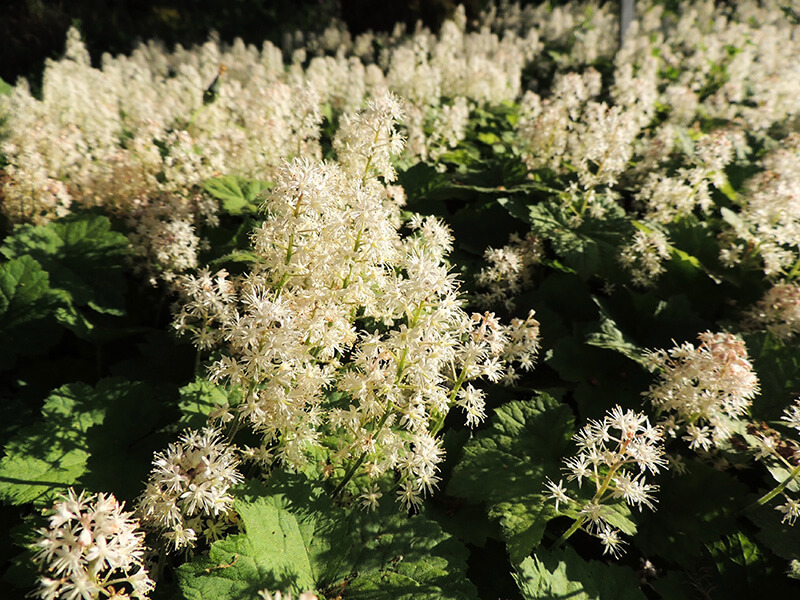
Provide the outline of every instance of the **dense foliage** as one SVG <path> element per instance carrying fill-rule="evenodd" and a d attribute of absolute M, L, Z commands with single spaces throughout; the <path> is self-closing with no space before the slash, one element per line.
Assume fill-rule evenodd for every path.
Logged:
<path fill-rule="evenodd" d="M 77 30 L 69 31 L 64 59 L 47 62 L 40 94 L 23 83 L 0 86 L 0 198 L 5 227 L 0 245 L 1 509 L 3 588 L 46 598 L 328 599 L 747 598 L 798 593 L 800 573 L 800 356 L 796 347 L 800 318 L 800 12 L 777 2 L 640 4 L 624 45 L 618 48 L 617 18 L 609 6 L 584 3 L 522 8 L 504 3 L 468 26 L 463 10 L 440 29 L 353 36 L 335 24 L 319 35 L 297 33 L 284 49 L 217 42 L 169 51 L 154 41 L 93 68 Z"/>

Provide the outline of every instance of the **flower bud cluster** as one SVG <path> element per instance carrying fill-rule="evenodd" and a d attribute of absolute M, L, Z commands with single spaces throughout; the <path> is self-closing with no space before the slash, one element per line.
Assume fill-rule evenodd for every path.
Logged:
<path fill-rule="evenodd" d="M 49 525 L 37 531 L 41 538 L 34 546 L 34 559 L 42 573 L 35 595 L 45 600 L 110 597 L 145 599 L 154 586 L 143 564 L 144 548 L 143 542 L 144 534 L 138 530 L 138 523 L 112 495 L 77 493 L 71 487 L 65 495 L 61 496 L 49 511 Z"/>
<path fill-rule="evenodd" d="M 691 449 L 707 451 L 727 441 L 734 432 L 735 423 L 746 413 L 752 400 L 759 391 L 758 379 L 749 360 L 744 342 L 733 334 L 707 332 L 698 335 L 701 344 L 696 347 L 688 342 L 667 351 L 657 350 L 649 354 L 650 369 L 660 371 L 660 381 L 652 386 L 645 394 L 653 405 L 664 417 L 662 424 L 667 433 L 674 437 L 683 430 L 683 438 Z"/>
<path fill-rule="evenodd" d="M 640 510 L 643 506 L 655 511 L 657 485 L 646 482 L 647 473 L 656 474 L 667 465 L 662 443 L 662 432 L 659 428 L 651 426 L 646 415 L 615 406 L 601 421 L 589 421 L 573 438 L 579 449 L 576 455 L 565 460 L 565 471 L 568 483 L 574 483 L 572 491 L 563 485 L 563 479 L 556 483 L 548 479 L 546 487 L 549 492 L 548 498 L 555 501 L 556 510 L 563 506 L 562 511 L 576 518 L 563 540 L 579 528 L 599 538 L 604 547 L 604 552 L 616 556 L 622 553 L 624 543 L 617 528 L 613 525 L 614 504 L 621 499 Z M 591 495 L 585 493 L 584 482 Z"/>
<path fill-rule="evenodd" d="M 206 428 L 199 432 L 191 430 L 184 431 L 177 443 L 170 444 L 167 450 L 156 454 L 153 461 L 153 467 L 144 491 L 137 501 L 137 512 L 144 528 L 164 537 L 174 551 L 193 547 L 201 534 L 209 542 L 219 538 L 227 527 L 232 507 L 233 499 L 229 492 L 231 486 L 241 481 L 242 477 L 236 469 L 238 462 L 234 449 L 225 442 L 221 432 L 212 428 Z"/>

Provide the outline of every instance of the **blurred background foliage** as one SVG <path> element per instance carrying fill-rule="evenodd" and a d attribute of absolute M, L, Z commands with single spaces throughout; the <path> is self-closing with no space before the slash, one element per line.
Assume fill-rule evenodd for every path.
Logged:
<path fill-rule="evenodd" d="M 217 31 L 221 40 L 230 42 L 238 36 L 248 43 L 259 44 L 268 39 L 280 47 L 285 34 L 297 31 L 321 31 L 335 19 L 345 22 L 352 34 L 369 30 L 390 31 L 397 22 L 404 22 L 411 29 L 419 19 L 434 31 L 451 15 L 459 3 L 464 4 L 469 18 L 475 18 L 488 0 L 322 0 L 162 0 L 154 1 L 132 0 L 0 0 L 0 79 L 13 85 L 19 76 L 28 78 L 35 89 L 46 58 L 58 58 L 62 55 L 67 28 L 73 25 L 78 26 L 96 65 L 104 52 L 128 54 L 139 41 L 158 38 L 170 47 L 178 43 L 188 46 L 206 41 L 211 31 Z"/>

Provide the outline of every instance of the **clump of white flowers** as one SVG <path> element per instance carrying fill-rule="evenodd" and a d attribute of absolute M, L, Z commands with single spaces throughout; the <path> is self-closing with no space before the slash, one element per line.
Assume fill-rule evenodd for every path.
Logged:
<path fill-rule="evenodd" d="M 268 464 L 271 455 L 290 468 L 303 468 L 312 449 L 327 446 L 340 491 L 351 481 L 366 506 L 374 505 L 378 477 L 396 471 L 398 497 L 407 507 L 416 507 L 438 484 L 437 470 L 444 454 L 437 436 L 451 407 L 461 406 L 471 427 L 485 418 L 482 392 L 469 383 L 483 377 L 493 382 L 516 376 L 509 362 L 531 369 L 538 349 L 538 322 L 531 316 L 503 326 L 492 314 L 470 315 L 461 308 L 458 283 L 445 261 L 453 243 L 449 230 L 435 218 L 411 217 L 406 236 L 401 235 L 402 189 L 387 184 L 395 177 L 390 158 L 400 150 L 401 140 L 394 128 L 401 111 L 397 98 L 387 94 L 372 99 L 364 110 L 347 117 L 341 134 L 334 142 L 338 162 L 317 162 L 298 158 L 284 165 L 263 204 L 263 221 L 251 236 L 257 258 L 251 271 L 232 281 L 235 292 L 227 291 L 229 280 L 185 278 L 191 305 L 179 313 L 179 329 L 203 330 L 203 344 L 218 344 L 224 355 L 209 369 L 213 380 L 242 388 L 244 397 L 235 417 L 262 437 L 262 447 L 247 451 Z"/>
<path fill-rule="evenodd" d="M 283 593 L 280 591 L 271 592 L 267 589 L 258 591 L 258 595 L 261 600 L 293 600 L 293 596 L 289 593 Z M 311 592 L 304 592 L 298 595 L 296 600 L 318 600 L 317 596 Z"/>
<path fill-rule="evenodd" d="M 231 487 L 243 479 L 237 469 L 238 461 L 234 449 L 228 445 L 220 432 L 212 428 L 206 428 L 199 432 L 187 429 L 175 444 L 170 444 L 167 450 L 156 454 L 153 461 L 153 467 L 144 491 L 137 501 L 137 512 L 144 528 L 162 536 L 173 551 L 193 547 L 201 535 L 209 542 L 219 539 L 230 524 L 233 499 L 229 492 Z"/>
<path fill-rule="evenodd" d="M 764 170 L 751 177 L 745 184 L 746 193 L 742 195 L 741 207 L 735 218 L 731 218 L 730 228 L 721 252 L 721 258 L 724 264 L 733 266 L 755 251 L 761 260 L 764 274 L 771 277 L 795 273 L 800 259 L 800 172 L 800 134 L 795 132 L 783 139 L 780 146 L 767 154 L 760 161 Z"/>
<path fill-rule="evenodd" d="M 670 259 L 668 238 L 661 230 L 654 227 L 649 227 L 645 229 L 638 229 L 629 243 L 621 248 L 618 255 L 618 261 L 628 272 L 634 285 L 645 288 L 653 285 L 658 277 L 665 271 L 664 262 Z"/>
<path fill-rule="evenodd" d="M 543 255 L 543 248 L 541 240 L 531 232 L 523 238 L 516 234 L 512 234 L 509 238 L 509 243 L 501 248 L 487 248 L 484 254 L 484 258 L 488 265 L 481 269 L 476 278 L 476 285 L 487 290 L 478 295 L 477 301 L 481 304 L 491 306 L 501 302 L 509 310 L 513 309 L 515 305 L 514 297 L 522 291 L 532 285 L 533 268 L 541 259 Z"/>
<path fill-rule="evenodd" d="M 708 331 L 698 334 L 700 344 L 695 347 L 690 341 L 665 351 L 661 349 L 648 353 L 651 371 L 660 371 L 660 381 L 652 386 L 645 394 L 653 405 L 664 417 L 662 425 L 669 435 L 674 436 L 683 431 L 682 439 L 688 443 L 691 449 L 707 451 L 727 441 L 734 432 L 735 424 L 747 412 L 752 400 L 759 393 L 759 382 L 748 356 L 746 347 L 742 339 L 730 333 L 713 333 Z"/>
<path fill-rule="evenodd" d="M 800 330 L 800 285 L 789 283 L 778 283 L 765 292 L 761 299 L 745 314 L 744 324 L 751 329 L 766 329 L 781 338 L 787 340 L 795 336 Z"/>
<path fill-rule="evenodd" d="M 77 494 L 71 487 L 65 495 L 60 496 L 49 511 L 49 525 L 37 531 L 41 538 L 33 547 L 35 553 L 34 558 L 41 572 L 39 586 L 33 593 L 44 600 L 68 599 L 129 598 L 145 599 L 155 586 L 143 564 L 145 549 L 143 542 L 144 533 L 139 531 L 137 522 L 111 494 Z"/>
<path fill-rule="evenodd" d="M 668 465 L 663 449 L 661 429 L 651 425 L 646 415 L 616 406 L 600 421 L 590 420 L 573 438 L 579 449 L 577 454 L 564 461 L 568 484 L 575 483 L 573 491 L 564 486 L 563 479 L 556 483 L 548 479 L 546 488 L 549 492 L 548 498 L 555 501 L 556 511 L 561 505 L 568 514 L 577 514 L 572 525 L 559 541 L 564 541 L 580 528 L 600 540 L 605 552 L 618 557 L 623 551 L 624 540 L 620 536 L 620 531 L 613 525 L 615 509 L 612 505 L 620 499 L 641 510 L 643 506 L 655 511 L 657 485 L 646 482 L 647 473 L 655 474 Z M 584 482 L 591 495 L 585 493 Z"/>
<path fill-rule="evenodd" d="M 748 424 L 742 437 L 746 445 L 741 446 L 752 451 L 757 459 L 765 465 L 774 479 L 779 483 L 747 508 L 751 509 L 766 505 L 777 497 L 781 503 L 773 507 L 782 515 L 782 522 L 793 526 L 800 514 L 800 504 L 798 478 L 800 474 L 800 441 L 792 438 L 771 427 L 765 422 Z M 795 430 L 794 434 L 800 431 L 800 399 L 796 399 L 793 404 L 785 408 L 781 417 L 782 425 Z"/>
<path fill-rule="evenodd" d="M 783 514 L 782 522 L 787 522 L 792 526 L 800 515 L 800 498 L 789 495 L 786 490 L 789 489 L 797 495 L 798 490 L 797 479 L 800 474 L 800 443 L 794 440 L 788 441 L 780 439 L 780 445 L 772 451 L 782 463 L 785 468 L 789 470 L 789 476 L 778 486 L 784 502 L 775 508 Z M 792 405 L 784 409 L 781 419 L 789 427 L 800 433 L 800 397 Z"/>
<path fill-rule="evenodd" d="M 712 187 L 719 189 L 727 183 L 725 167 L 734 160 L 736 148 L 744 144 L 742 131 L 717 130 L 707 135 L 700 136 L 699 131 L 694 134 L 700 138 L 692 146 L 691 154 L 687 157 L 689 164 L 678 168 L 674 173 L 667 173 L 657 171 L 650 173 L 637 196 L 645 206 L 647 218 L 665 224 L 687 216 L 697 210 L 707 214 L 713 205 L 712 194 Z"/>

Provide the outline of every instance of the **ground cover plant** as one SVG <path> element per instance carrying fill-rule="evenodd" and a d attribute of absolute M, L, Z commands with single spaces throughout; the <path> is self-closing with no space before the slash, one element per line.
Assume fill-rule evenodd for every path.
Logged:
<path fill-rule="evenodd" d="M 493 5 L 473 24 L 459 11 L 435 34 L 426 29 L 354 36 L 336 24 L 320 35 L 297 34 L 282 48 L 210 41 L 200 47 L 167 49 L 154 41 L 92 67 L 78 30 L 70 30 L 63 59 L 46 63 L 40 94 L 21 82 L 0 88 L 0 189 L 4 230 L 0 250 L 0 368 L 2 372 L 0 487 L 4 590 L 43 598 L 332 599 L 751 598 L 800 590 L 800 354 L 796 351 L 800 322 L 800 11 L 788 4 L 752 3 L 642 3 L 620 48 L 615 4 Z"/>

